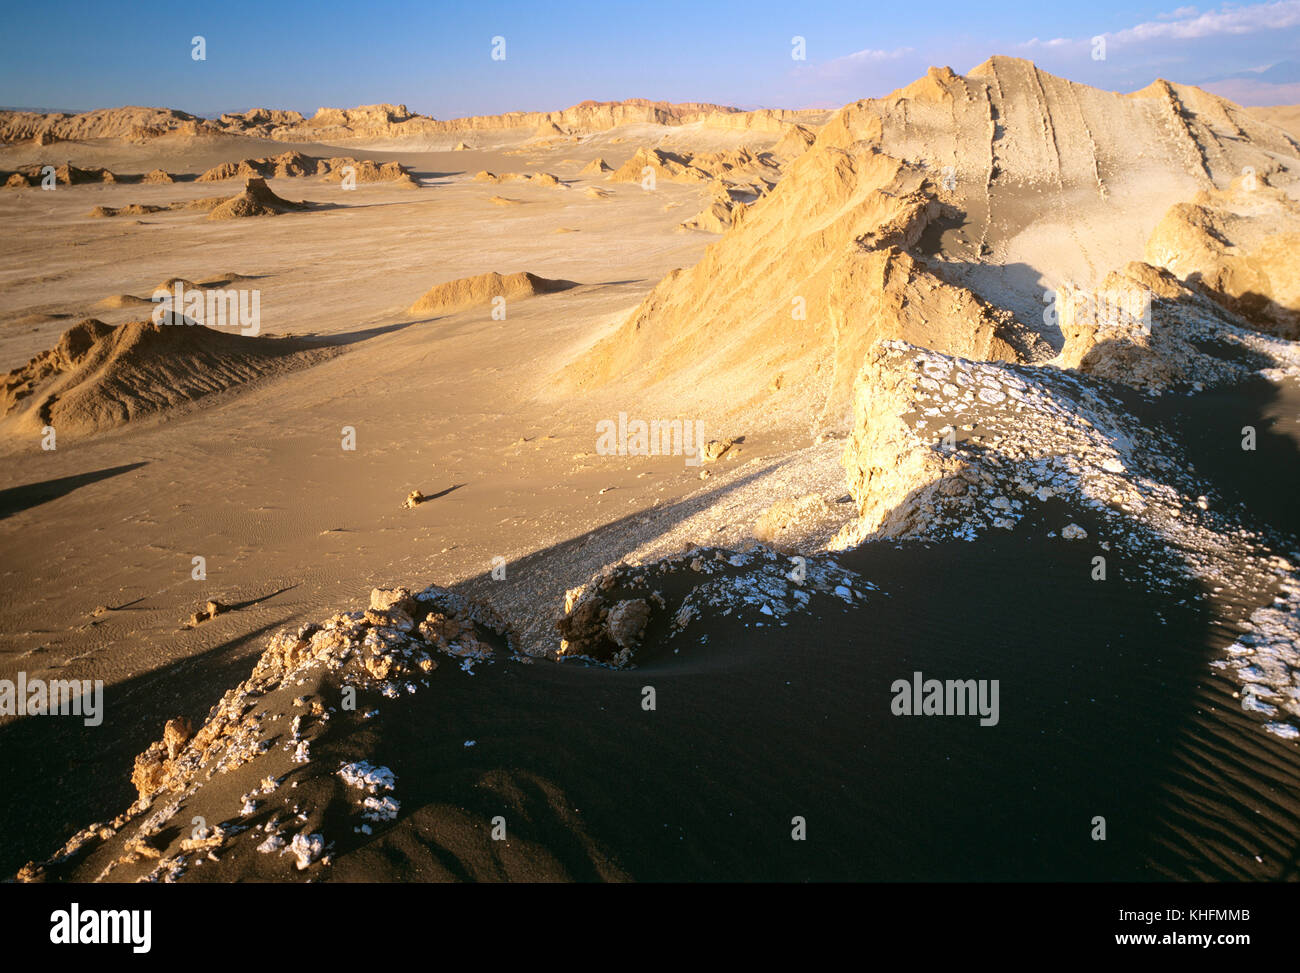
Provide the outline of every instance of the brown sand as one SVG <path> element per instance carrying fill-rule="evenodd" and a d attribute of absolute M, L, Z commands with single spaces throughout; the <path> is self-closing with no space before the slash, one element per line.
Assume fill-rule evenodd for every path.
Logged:
<path fill-rule="evenodd" d="M 1141 467 L 1150 482 L 1210 494 L 1209 508 L 1257 530 L 1246 564 L 1298 526 L 1279 480 L 1295 481 L 1294 387 L 1222 370 L 1207 393 L 1146 398 L 1105 378 L 1106 361 L 1158 360 L 1147 378 L 1213 377 L 1200 348 L 1165 339 L 1205 311 L 1237 357 L 1271 362 L 1214 295 L 1167 282 L 1186 313 L 1152 336 L 1102 340 L 1085 319 L 1055 331 L 1042 318 L 1042 287 L 1101 281 L 1140 258 L 1163 215 L 1248 165 L 1285 188 L 1296 147 L 1231 104 L 1164 83 L 1127 98 L 1069 83 L 999 58 L 963 77 L 937 70 L 902 93 L 839 111 L 782 172 L 762 157 L 798 122 L 812 131 L 826 116 L 626 103 L 457 125 L 413 116 L 400 105 L 299 114 L 261 110 L 211 123 L 157 114 L 138 119 L 157 130 L 56 146 L 76 167 L 189 175 L 287 151 L 332 159 L 326 140 L 349 139 L 349 152 L 407 166 L 434 190 L 318 185 L 324 206 L 290 220 L 206 222 L 169 209 L 140 224 L 85 218 L 92 205 L 124 205 L 124 187 L 91 180 L 47 194 L 5 193 L 0 351 L 14 367 L 43 351 L 102 298 L 176 275 L 203 281 L 223 266 L 254 270 L 272 328 L 348 350 L 309 367 L 255 374 L 241 384 L 45 453 L 30 425 L 6 438 L 0 537 L 13 596 L 0 604 L 1 672 L 106 680 L 105 726 L 29 719 L 0 723 L 18 785 L 3 797 L 6 871 L 49 856 L 72 834 L 131 805 L 133 763 L 178 716 L 199 728 L 224 692 L 247 678 L 271 633 L 363 606 L 373 584 L 437 581 L 495 606 L 528 652 L 555 651 L 566 589 L 613 577 L 582 609 L 620 650 L 644 622 L 628 671 L 495 655 L 465 671 L 447 657 L 413 693 L 363 698 L 380 712 L 307 723 L 312 759 L 293 763 L 291 719 L 338 694 L 327 679 L 267 698 L 263 757 L 206 783 L 177 814 L 264 826 L 284 794 L 298 792 L 332 859 L 299 872 L 292 856 L 258 852 L 251 832 L 185 850 L 186 829 L 166 829 L 122 869 L 148 871 L 181 852 L 187 880 L 250 878 L 1293 878 L 1300 792 L 1295 743 L 1264 732 L 1224 656 L 1246 615 L 1273 596 L 1247 585 L 1152 584 L 1148 571 L 1218 554 L 1214 513 L 1185 518 L 1208 531 L 1203 551 L 1159 545 L 1111 564 L 1125 580 L 1102 586 L 1087 576 L 1096 545 L 1060 537 L 1067 516 L 1099 539 L 1108 521 L 1054 498 L 976 540 L 876 541 L 826 561 L 825 541 L 840 529 L 867 530 L 866 469 L 913 473 L 875 430 L 857 366 L 881 336 L 947 348 L 1004 380 L 1043 352 L 1026 329 L 1098 366 L 1084 385 L 1095 400 L 1118 400 L 1157 441 L 1168 468 Z M 856 571 L 849 598 L 819 588 L 809 612 L 705 611 L 672 630 L 703 578 L 687 558 L 648 573 L 598 573 L 607 565 L 677 554 L 700 542 L 740 550 L 760 537 L 829 571 Z M 539 172 L 597 157 L 661 167 L 653 192 L 629 182 L 600 206 L 520 179 L 516 211 L 493 211 L 469 172 L 504 171 L 517 148 Z M 915 672 L 1004 680 L 1003 724 L 893 718 L 888 685 Z M 707 439 L 744 441 L 701 469 L 676 456 L 610 456 L 595 449 L 597 424 L 619 416 L 700 419 Z M 507 262 L 586 282 L 491 318 L 484 269 Z M 334 772 L 357 758 L 393 768 L 398 820 L 361 833 L 357 795 Z M 475 299 L 430 321 L 406 322 L 404 302 L 428 287 L 431 268 Z M 1022 457 L 974 425 L 962 470 L 1026 475 Z M 94 879 L 136 833 L 133 822 L 46 875 Z M 721 242 L 677 226 L 721 200 L 717 180 L 737 208 Z M 137 206 L 200 199 L 185 180 L 128 189 Z M 790 562 L 729 560 L 724 572 L 765 585 Z M 1094 805 L 1122 823 L 1102 852 L 1082 837 Z M 5 172 L 40 163 L 39 144 L 0 148 Z M 1238 447 L 1244 424 L 1261 429 L 1267 476 Z M 107 117 L 40 120 L 52 140 Z M 208 599 L 231 607 L 192 629 L 177 625 Z M 268 774 L 284 780 L 246 815 L 242 800 Z M 1079 412 L 1074 375 L 1049 388 Z M 881 371 L 879 386 L 903 396 L 902 370 Z M 813 841 L 790 841 L 793 816 L 806 816 Z M 808 297 L 806 321 L 789 317 L 792 296 Z M 505 844 L 489 837 L 498 813 L 511 831 Z M 98 310 L 109 328 L 138 311 Z M 642 709 L 644 686 L 658 690 L 657 710 Z M 836 401 L 849 443 L 833 438 Z M 485 149 L 449 151 L 469 135 Z"/>

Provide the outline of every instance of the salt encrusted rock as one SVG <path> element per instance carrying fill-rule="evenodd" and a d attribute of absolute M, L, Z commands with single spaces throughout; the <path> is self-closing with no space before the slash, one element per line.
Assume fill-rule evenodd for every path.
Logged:
<path fill-rule="evenodd" d="M 364 791 L 369 794 L 377 794 L 383 791 L 391 791 L 395 786 L 396 779 L 392 770 L 385 766 L 376 766 L 365 760 L 342 765 L 336 773 L 350 786 Z"/>
<path fill-rule="evenodd" d="M 1023 517 L 1028 499 L 1050 497 L 1093 509 L 1121 534 L 1182 534 L 1186 547 L 1220 546 L 1212 531 L 1186 519 L 1176 493 L 1190 489 L 1164 442 L 1110 393 L 1107 383 L 1056 368 L 969 361 L 898 342 L 881 342 L 867 359 L 857 380 L 852 434 L 843 453 L 850 491 L 858 506 L 858 520 L 841 531 L 831 548 L 855 546 L 870 538 L 945 537 L 971 539 L 988 527 L 1011 527 Z M 1300 375 L 1300 348 L 1226 325 L 1214 334 L 1241 338 L 1241 343 L 1289 374 Z M 1008 498 L 1009 507 L 996 507 L 997 496 Z"/>
<path fill-rule="evenodd" d="M 414 628 L 415 622 L 407 612 L 398 607 L 394 607 L 384 611 L 370 609 L 366 611 L 364 617 L 366 622 L 372 626 L 392 628 L 402 632 L 409 632 Z"/>
<path fill-rule="evenodd" d="M 1060 532 L 1067 541 L 1098 535 L 1099 549 L 1120 551 L 1135 570 L 1133 578 L 1159 591 L 1191 581 L 1209 591 L 1300 590 L 1295 566 L 1280 562 L 1256 524 L 1242 522 L 1231 506 L 1213 504 L 1173 438 L 1106 380 L 1059 368 L 972 361 L 897 342 L 881 342 L 864 365 L 857 384 L 853 434 L 843 456 L 860 517 L 833 542 L 841 547 L 881 538 L 972 539 L 993 529 L 1013 530 L 1046 502 L 1086 515 L 1089 531 L 1072 522 Z M 1300 682 L 1300 664 L 1285 646 L 1294 634 L 1281 624 L 1282 636 L 1231 647 L 1220 665 L 1243 684 L 1242 707 L 1256 716 L 1300 715 L 1292 689 Z M 1192 296 L 1179 305 L 1189 314 L 1207 316 L 1185 335 L 1197 348 L 1221 348 L 1231 358 L 1245 351 L 1267 378 L 1300 377 L 1300 347 L 1237 326 L 1202 298 Z M 1187 356 L 1173 373 L 1210 383 L 1218 373 Z M 1290 721 L 1275 720 L 1262 728 L 1287 740 L 1300 732 Z M 1238 623 L 1248 631 L 1270 616 Z M 1145 392 L 1153 392 L 1156 384 L 1143 379 Z"/>
<path fill-rule="evenodd" d="M 423 503 L 426 499 L 419 489 L 412 491 L 407 497 L 402 506 L 407 509 L 413 508 Z"/>
<path fill-rule="evenodd" d="M 240 765 L 257 756 L 261 727 L 249 714 L 249 699 L 280 685 L 306 666 L 320 665 L 337 668 L 355 664 L 354 682 L 358 684 L 424 676 L 438 666 L 425 652 L 407 652 L 412 636 L 419 636 L 433 648 L 454 655 L 483 659 L 495 652 L 485 633 L 491 631 L 510 639 L 507 628 L 494 611 L 444 589 L 430 587 L 415 597 L 407 587 L 373 589 L 368 611 L 336 614 L 321 625 L 304 625 L 296 632 L 280 632 L 270 639 L 249 680 L 225 695 L 196 733 L 183 717 L 167 722 L 163 738 L 136 757 L 131 778 L 142 801 L 161 791 L 174 791 L 190 784 L 198 768 L 216 761 L 218 773 Z M 318 718 L 325 712 L 317 705 L 312 710 Z"/>
<path fill-rule="evenodd" d="M 185 717 L 178 717 L 167 722 L 164 728 L 163 743 L 169 760 L 174 760 L 183 746 L 194 735 L 190 720 Z"/>
<path fill-rule="evenodd" d="M 757 519 L 753 528 L 754 536 L 761 542 L 783 553 L 792 554 L 811 538 L 819 539 L 833 532 L 843 521 L 843 514 L 819 494 L 809 494 L 799 497 L 784 498 L 771 505 Z"/>
<path fill-rule="evenodd" d="M 1240 350 L 1274 356 L 1295 357 L 1285 342 L 1253 332 L 1248 322 L 1176 278 L 1170 271 L 1138 261 L 1110 274 L 1094 293 L 1063 288 L 1056 295 L 1060 327 L 1066 342 L 1057 364 L 1155 394 L 1180 385 L 1211 386 L 1244 379 L 1250 370 L 1243 365 L 1220 358 L 1203 349 L 1208 344 L 1236 345 Z"/>
<path fill-rule="evenodd" d="M 183 717 L 167 722 L 162 737 L 136 758 L 131 779 L 140 797 L 118 818 L 79 831 L 56 856 L 26 866 L 19 877 L 28 881 L 59 880 L 95 849 L 110 848 L 98 880 L 122 880 L 124 871 L 148 881 L 176 881 L 190 868 L 242 839 L 262 853 L 291 852 L 299 869 L 328 862 L 326 838 L 306 827 L 322 809 L 298 804 L 304 791 L 281 787 L 284 760 L 304 763 L 304 773 L 313 776 L 310 744 L 343 716 L 333 708 L 345 687 L 390 697 L 418 691 L 438 664 L 429 656 L 433 650 L 464 657 L 464 666 L 492 655 L 500 641 L 512 648 L 513 636 L 495 611 L 447 589 L 432 586 L 414 595 L 406 588 L 374 589 L 368 611 L 339 612 L 323 622 L 273 635 L 248 679 L 225 693 L 196 732 Z M 254 764 L 254 775 L 262 781 L 232 806 L 235 816 L 196 831 L 176 817 L 213 778 L 264 758 L 271 763 Z M 353 812 L 369 823 L 354 830 L 382 825 L 398 817 L 401 804 L 390 794 L 371 794 Z M 391 770 L 375 768 L 381 782 L 387 774 L 391 791 Z M 288 733 L 281 720 L 292 714 Z"/>
<path fill-rule="evenodd" d="M 200 851 L 209 853 L 221 847 L 228 836 L 220 827 L 204 828 L 198 835 L 182 839 L 180 846 L 182 851 Z"/>
<path fill-rule="evenodd" d="M 428 614 L 418 626 L 418 634 L 435 649 L 449 655 L 468 658 L 486 658 L 492 654 L 492 648 L 477 636 L 474 624 L 467 619 L 434 611 Z"/>
<path fill-rule="evenodd" d="M 556 623 L 561 639 L 558 658 L 583 658 L 621 669 L 632 664 L 655 617 L 670 618 L 668 639 L 681 633 L 698 617 L 725 615 L 747 618 L 755 625 L 780 624 L 790 612 L 808 610 L 814 597 L 833 597 L 850 604 L 875 587 L 825 557 L 787 558 L 760 546 L 743 553 L 719 548 L 693 549 L 687 553 L 640 565 L 621 564 L 601 571 L 587 584 L 567 591 L 565 613 Z"/>
<path fill-rule="evenodd" d="M 288 850 L 295 856 L 297 870 L 304 870 L 319 859 L 324 849 L 324 837 L 319 834 L 298 834 L 293 837 Z"/>
<path fill-rule="evenodd" d="M 649 604 L 643 599 L 620 601 L 608 611 L 607 625 L 610 638 L 622 649 L 632 649 L 640 643 L 651 613 Z"/>
<path fill-rule="evenodd" d="M 162 784 L 165 772 L 164 763 L 167 759 L 167 747 L 163 742 L 159 741 L 152 744 L 142 753 L 135 758 L 131 780 L 141 798 L 147 797 L 156 791 Z"/>
<path fill-rule="evenodd" d="M 405 587 L 399 587 L 391 589 L 376 588 L 371 591 L 369 608 L 373 611 L 384 612 L 395 607 L 409 613 L 415 610 L 414 602 L 411 591 Z"/>

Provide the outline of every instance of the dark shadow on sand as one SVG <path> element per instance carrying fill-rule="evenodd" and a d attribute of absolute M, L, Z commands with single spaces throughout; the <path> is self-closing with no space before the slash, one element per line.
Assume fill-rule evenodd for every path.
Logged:
<path fill-rule="evenodd" d="M 462 483 L 453 485 L 436 493 L 425 496 L 422 502 L 426 502 L 438 499 L 444 497 L 457 490 L 467 485 Z"/>
<path fill-rule="evenodd" d="M 130 779 L 134 757 L 160 738 L 167 719 L 186 715 L 198 727 L 225 690 L 247 678 L 265 639 L 287 621 L 283 618 L 202 652 L 104 687 L 102 725 L 87 727 L 79 716 L 31 716 L 14 719 L 0 727 L 0 753 L 4 753 L 9 783 L 0 795 L 0 874 L 11 877 L 27 860 L 47 858 L 78 830 L 121 813 L 137 798 Z"/>
<path fill-rule="evenodd" d="M 785 627 L 747 625 L 733 614 L 700 618 L 673 640 L 660 622 L 636 670 L 617 671 L 571 663 L 494 661 L 467 675 L 448 659 L 436 671 L 418 721 L 376 720 L 374 750 L 397 774 L 403 815 L 369 842 L 373 858 L 414 879 L 440 870 L 466 878 L 502 854 L 486 836 L 492 817 L 506 815 L 512 840 L 540 850 L 531 877 L 602 878 L 612 869 L 639 880 L 1108 880 L 1297 878 L 1300 825 L 1300 751 L 1266 736 L 1208 664 L 1220 652 L 1204 590 L 1190 581 L 1155 590 L 1143 582 L 1148 566 L 1108 552 L 1106 581 L 1092 580 L 1097 545 L 1047 537 L 1072 520 L 1097 538 L 1101 517 L 1051 500 L 1030 511 L 1015 531 L 962 541 L 867 544 L 834 560 L 882 588 L 852 607 L 827 598 Z M 158 736 L 163 720 L 181 713 L 199 718 L 222 692 L 247 676 L 260 631 L 110 689 L 107 711 L 120 721 L 93 753 L 85 747 L 100 734 L 75 722 L 32 718 L 0 728 L 0 752 L 19 755 L 14 778 L 32 783 L 3 797 L 4 831 L 22 837 L 5 847 L 4 870 L 52 852 L 73 830 L 116 813 L 130 803 L 130 758 Z M 1274 470 L 1297 470 L 1294 440 L 1268 432 L 1266 392 L 1249 386 L 1230 410 L 1213 397 L 1135 402 L 1146 422 L 1163 422 L 1220 490 L 1270 531 L 1295 525 L 1250 472 L 1214 466 L 1219 436 L 1204 425 L 1214 415 L 1226 433 L 1253 420 Z M 642 510 L 512 563 L 502 583 L 486 572 L 455 589 L 490 599 L 494 583 L 558 592 L 588 579 L 574 573 L 587 545 L 616 538 L 646 514 Z M 999 722 L 982 727 L 977 717 L 895 716 L 894 682 L 922 678 L 999 681 Z M 668 525 L 691 515 L 702 501 L 693 496 L 659 511 Z M 805 820 L 806 841 L 791 839 L 796 817 Z M 643 708 L 645 687 L 656 690 L 656 708 Z M 654 581 L 671 596 L 679 578 Z M 706 494 L 714 503 L 736 484 Z M 1093 840 L 1101 817 L 1107 839 Z"/>
<path fill-rule="evenodd" d="M 299 587 L 297 583 L 281 588 L 263 595 L 240 602 L 236 602 L 226 606 L 228 611 L 236 611 L 256 605 L 269 600 L 281 594 Z"/>
<path fill-rule="evenodd" d="M 387 334 L 403 330 L 415 324 L 426 323 L 419 321 L 403 321 L 349 332 L 327 335 L 318 335 L 304 336 L 309 340 L 316 342 L 322 345 L 347 345 L 357 343 Z"/>
<path fill-rule="evenodd" d="M 86 473 L 73 475 L 0 490 L 0 519 L 4 519 L 23 511 L 59 498 L 81 487 L 139 469 L 147 462 L 136 462 Z"/>

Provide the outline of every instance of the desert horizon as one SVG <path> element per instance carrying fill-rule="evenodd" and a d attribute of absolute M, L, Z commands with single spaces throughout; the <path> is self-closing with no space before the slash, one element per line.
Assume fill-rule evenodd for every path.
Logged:
<path fill-rule="evenodd" d="M 1163 902 L 1141 888 L 1251 883 L 1290 893 L 1300 873 L 1300 102 L 1274 49 L 1300 27 L 1287 2 L 1163 14 L 1125 30 L 1039 23 L 1072 37 L 914 71 L 917 46 L 843 53 L 784 26 L 764 82 L 746 31 L 714 66 L 683 40 L 681 81 L 628 61 L 668 27 L 616 35 L 586 81 L 534 57 L 528 35 L 485 33 L 459 81 L 387 104 L 191 114 L 177 104 L 306 104 L 308 31 L 261 84 L 281 99 L 252 101 L 224 35 L 186 28 L 148 103 L 72 113 L 0 109 L 0 571 L 0 745 L 11 771 L 0 805 L 0 866 L 18 903 L 26 888 L 119 884 L 545 882 L 950 884 L 1125 883 L 1089 936 L 1212 931 L 1122 913 Z M 0 100 L 25 104 L 114 103 L 151 89 L 135 75 L 94 67 L 104 84 L 0 86 Z M 355 51 L 358 76 L 392 91 L 382 51 L 333 27 L 324 51 Z M 38 931 L 53 944 L 85 941 L 65 909 Z M 439 116 L 458 107 L 550 101 L 566 108 Z M 674 98 L 567 99 L 580 83 Z M 1232 919 L 1211 930 L 1262 943 L 1267 926 Z M 963 55 L 974 42 L 943 37 L 934 52 Z M 320 62 L 317 105 L 339 85 Z M 514 56 L 518 80 L 488 80 Z"/>

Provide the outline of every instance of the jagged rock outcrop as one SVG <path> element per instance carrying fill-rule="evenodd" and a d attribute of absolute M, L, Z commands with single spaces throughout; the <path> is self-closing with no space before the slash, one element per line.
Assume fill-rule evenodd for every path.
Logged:
<path fill-rule="evenodd" d="M 561 181 L 551 173 L 542 172 L 528 173 L 511 172 L 499 174 L 483 170 L 475 174 L 474 181 L 492 184 L 497 184 L 516 181 L 551 187 L 557 187 L 562 185 Z"/>
<path fill-rule="evenodd" d="M 1142 257 L 1141 244 L 1126 227 L 1159 216 L 1175 199 L 1235 178 L 1246 165 L 1263 174 L 1300 155 L 1287 136 L 1213 95 L 1164 83 L 1126 97 L 1053 77 L 1026 61 L 997 57 L 962 76 L 940 67 L 886 98 L 857 102 L 834 113 L 772 191 L 732 215 L 732 226 L 695 267 L 668 274 L 621 328 L 571 365 L 563 380 L 584 389 L 617 381 L 685 390 L 726 382 L 734 402 L 783 422 L 812 413 L 817 428 L 845 429 L 852 382 L 866 348 L 878 339 L 898 339 L 972 358 L 1030 361 L 1051 356 L 1032 331 L 1055 338 L 1043 325 L 1039 275 L 1010 271 L 1041 260 L 1039 241 L 1061 238 L 1078 221 L 1103 230 L 1053 250 L 1053 272 L 1068 280 L 1088 280 L 1102 268 Z M 662 178 L 690 180 L 697 159 L 654 157 L 643 151 L 619 171 L 630 180 L 647 164 Z M 696 224 L 721 228 L 723 214 L 705 212 Z M 1153 179 L 1162 185 L 1158 195 L 1146 188 Z M 1016 317 L 1010 305 L 1034 311 Z M 1135 139 L 1149 150 L 1134 154 Z"/>
<path fill-rule="evenodd" d="M 56 184 L 69 186 L 99 183 L 116 183 L 120 180 L 114 172 L 102 167 L 77 167 L 69 163 L 53 167 Z M 27 186 L 40 186 L 46 177 L 45 164 L 27 164 L 13 171 L 0 170 L 0 178 L 4 179 L 7 188 L 19 188 Z"/>
<path fill-rule="evenodd" d="M 808 149 L 816 140 L 816 133 L 803 125 L 796 124 L 789 127 L 769 151 L 773 156 L 787 160 L 796 158 Z"/>
<path fill-rule="evenodd" d="M 314 158 L 295 151 L 288 151 L 277 156 L 222 163 L 207 170 L 198 177 L 199 182 L 222 181 L 233 178 L 285 178 L 318 175 L 329 181 L 339 181 L 349 176 L 357 183 L 396 181 L 411 186 L 418 186 L 407 167 L 393 161 L 383 163 L 346 157 Z"/>
<path fill-rule="evenodd" d="M 612 172 L 607 178 L 612 182 L 642 183 L 652 173 L 655 180 L 661 180 L 673 182 L 702 183 L 710 181 L 710 174 L 693 166 L 689 156 L 657 149 L 641 147 L 620 167 Z"/>
<path fill-rule="evenodd" d="M 1064 287 L 1057 292 L 1056 306 L 1065 343 L 1058 365 L 1153 393 L 1179 386 L 1197 389 L 1243 379 L 1248 371 L 1237 359 L 1253 360 L 1260 355 L 1286 362 L 1294 353 L 1286 343 L 1255 334 L 1249 323 L 1181 282 L 1167 270 L 1137 261 L 1109 275 L 1096 292 Z M 1206 349 L 1216 349 L 1227 354 L 1221 357 Z"/>
<path fill-rule="evenodd" d="M 262 177 L 248 177 L 242 192 L 210 210 L 208 220 L 224 220 L 278 215 L 304 209 L 308 205 L 304 202 L 294 202 L 281 198 L 272 191 Z"/>
<path fill-rule="evenodd" d="M 429 689 L 440 660 L 471 665 L 510 651 L 510 631 L 494 610 L 435 585 L 415 594 L 406 588 L 374 589 L 367 610 L 346 612 L 272 636 L 248 679 L 225 693 L 196 730 L 184 716 L 167 721 L 162 737 L 136 758 L 131 778 L 139 798 L 119 816 L 78 831 L 52 858 L 23 867 L 19 880 L 177 881 L 199 865 L 227 860 L 242 877 L 253 877 L 283 859 L 297 872 L 329 865 L 326 843 L 335 854 L 362 845 L 374 829 L 396 818 L 402 807 L 394 792 L 397 775 L 375 762 L 368 722 L 393 700 Z M 229 788 L 245 795 L 230 804 Z M 294 769 L 293 786 L 279 786 Z M 336 758 L 317 757 L 323 750 Z"/>
<path fill-rule="evenodd" d="M 1017 359 L 1043 353 L 1009 313 L 998 311 L 962 289 L 941 281 L 906 253 L 944 209 L 925 171 L 885 155 L 855 140 L 848 148 L 823 142 L 797 160 L 770 194 L 731 214 L 733 226 L 693 269 L 676 271 L 660 282 L 619 332 L 602 342 L 570 368 L 568 380 L 578 386 L 669 377 L 728 382 L 736 399 L 742 402 L 765 391 L 780 375 L 780 399 L 796 399 L 803 415 L 820 415 L 831 427 L 844 428 L 851 385 L 866 348 L 879 338 L 903 338 L 976 355 Z"/>
<path fill-rule="evenodd" d="M 474 133 L 533 134 L 534 140 L 562 138 L 607 131 L 624 125 L 701 126 L 707 129 L 740 133 L 760 145 L 797 124 L 815 128 L 830 112 L 769 109 L 746 111 L 710 104 L 677 104 L 631 99 L 620 102 L 583 102 L 566 109 L 547 112 L 519 112 L 441 120 L 411 112 L 405 105 L 379 104 L 346 109 L 324 107 L 308 118 L 296 111 L 260 108 L 224 114 L 212 121 L 171 109 L 136 107 L 97 110 L 78 114 L 0 111 L 0 143 L 32 140 L 42 147 L 72 140 L 117 139 L 143 143 L 160 137 L 209 138 L 234 135 L 285 142 L 339 143 L 413 140 L 445 144 L 444 148 L 462 151 L 472 146 L 462 137 Z M 234 171 L 223 177 L 276 174 L 269 172 Z"/>
<path fill-rule="evenodd" d="M 0 111 L 0 140 L 11 142 L 43 137 L 42 145 L 56 141 L 83 140 L 102 138 L 134 138 L 187 128 L 195 131 L 220 132 L 219 127 L 191 114 L 171 109 L 131 106 L 122 108 L 102 109 L 77 114 Z"/>
<path fill-rule="evenodd" d="M 696 547 L 683 554 L 637 565 L 621 564 L 604 569 L 584 585 L 566 591 L 564 611 L 556 626 L 561 638 L 557 659 L 584 659 L 623 669 L 644 660 L 643 645 L 653 643 L 661 646 L 694 625 L 706 624 L 711 614 L 733 614 L 751 621 L 779 623 L 792 613 L 810 610 L 829 598 L 852 604 L 865 598 L 875 586 L 825 557 L 804 558 L 801 565 L 760 546 L 744 553 L 713 547 Z"/>
<path fill-rule="evenodd" d="M 547 112 L 519 112 L 441 120 L 411 112 L 403 105 L 373 105 L 349 109 L 321 108 L 311 118 L 283 118 L 222 116 L 225 129 L 283 141 L 325 141 L 359 139 L 393 139 L 453 135 L 472 132 L 531 131 L 535 137 L 552 138 L 577 133 L 601 132 L 626 124 L 656 124 L 670 126 L 701 123 L 709 127 L 776 134 L 799 119 L 813 123 L 826 113 L 771 110 L 744 112 L 723 106 L 704 104 L 673 104 L 634 99 L 618 102 L 583 102 L 563 110 Z"/>
<path fill-rule="evenodd" d="M 1265 332 L 1295 340 L 1300 339 L 1300 260 L 1295 259 L 1300 247 L 1300 207 L 1285 193 L 1269 186 L 1261 175 L 1249 174 L 1229 189 L 1200 191 L 1191 202 L 1177 204 L 1160 220 L 1146 246 L 1146 260 L 1162 267 Z"/>

